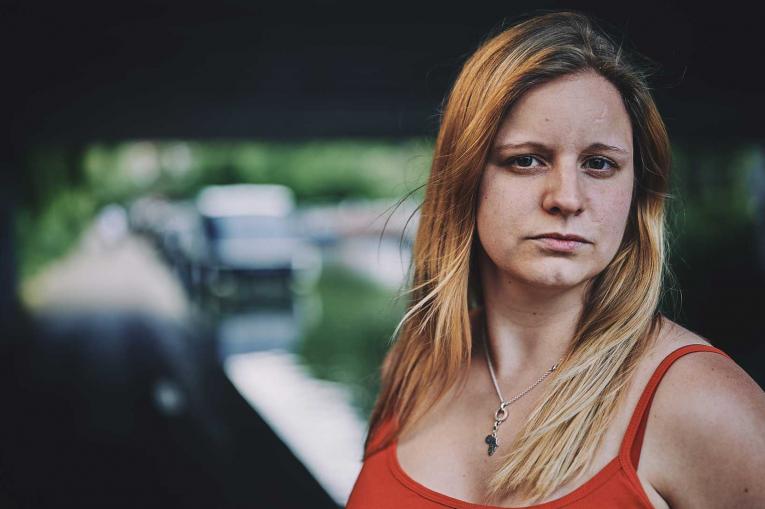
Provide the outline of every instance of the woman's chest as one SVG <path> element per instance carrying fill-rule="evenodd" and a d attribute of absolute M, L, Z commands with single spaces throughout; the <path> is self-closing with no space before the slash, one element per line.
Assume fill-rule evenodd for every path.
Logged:
<path fill-rule="evenodd" d="M 491 434 L 496 401 L 474 396 L 461 401 L 449 398 L 449 403 L 436 404 L 412 433 L 401 435 L 394 453 L 401 468 L 412 479 L 432 490 L 463 501 L 482 503 L 491 477 L 503 463 L 502 455 L 510 448 L 535 403 L 532 399 L 522 404 L 520 400 L 507 408 L 508 417 L 497 430 L 498 446 L 493 455 L 489 455 L 485 436 Z M 575 479 L 560 486 L 542 502 L 553 500 L 566 496 L 603 472 L 617 458 L 631 415 L 629 411 L 638 398 L 627 392 L 624 405 L 620 405 L 612 421 L 603 433 L 589 468 Z M 649 480 L 653 474 L 652 469 L 659 468 L 653 459 L 659 452 L 652 450 L 652 440 L 646 435 L 637 476 L 645 493 L 655 508 L 669 508 L 667 504 Z M 497 505 L 509 507 L 521 506 L 525 503 L 517 497 L 509 496 Z"/>
<path fill-rule="evenodd" d="M 485 438 L 491 431 L 492 425 L 490 421 L 487 430 L 474 429 L 471 433 L 461 432 L 449 425 L 435 426 L 427 433 L 419 434 L 416 442 L 412 440 L 399 441 L 393 451 L 400 467 L 412 479 L 432 490 L 457 499 L 475 503 L 486 503 L 483 497 L 488 491 L 488 484 L 491 477 L 502 465 L 504 452 L 511 447 L 513 436 L 519 430 L 506 428 L 498 433 L 498 447 L 493 455 L 489 455 Z M 618 454 L 618 444 L 612 457 L 606 458 L 604 453 L 599 452 L 590 469 L 578 479 L 559 487 L 544 501 L 557 499 L 573 491 L 604 468 Z M 512 507 L 520 506 L 525 503 L 516 497 L 509 496 L 497 505 Z"/>

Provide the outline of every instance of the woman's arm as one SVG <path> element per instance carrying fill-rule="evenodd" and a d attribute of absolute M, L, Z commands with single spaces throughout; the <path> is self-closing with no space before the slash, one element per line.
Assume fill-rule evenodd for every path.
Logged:
<path fill-rule="evenodd" d="M 666 374 L 657 391 L 651 410 L 654 415 L 650 421 L 656 429 L 657 450 L 662 451 L 654 485 L 673 509 L 698 508 L 765 508 L 765 393 L 747 373 L 730 359 L 716 353 L 698 352 L 680 358 Z"/>

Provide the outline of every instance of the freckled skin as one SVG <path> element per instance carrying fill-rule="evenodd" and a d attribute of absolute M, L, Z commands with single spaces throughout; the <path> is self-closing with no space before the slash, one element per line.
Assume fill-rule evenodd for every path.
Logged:
<path fill-rule="evenodd" d="M 559 78 L 531 89 L 516 103 L 503 120 L 494 143 L 495 147 L 509 143 L 537 142 L 546 146 L 544 153 L 529 147 L 505 149 L 491 152 L 480 183 L 477 217 L 477 232 L 484 252 L 480 253 L 482 271 L 489 271 L 488 277 L 505 283 L 526 285 L 533 288 L 561 290 L 579 286 L 602 271 L 614 256 L 621 242 L 628 218 L 634 178 L 631 122 L 618 90 L 604 78 L 592 72 Z M 592 241 L 572 253 L 557 253 L 544 249 L 540 242 L 526 238 L 546 232 L 574 233 Z M 599 149 L 587 150 L 594 142 L 624 148 L 624 153 Z M 592 166 L 600 169 L 603 157 L 618 164 L 618 169 L 598 172 Z M 524 159 L 520 167 L 508 163 L 509 159 L 530 154 L 534 159 Z"/>

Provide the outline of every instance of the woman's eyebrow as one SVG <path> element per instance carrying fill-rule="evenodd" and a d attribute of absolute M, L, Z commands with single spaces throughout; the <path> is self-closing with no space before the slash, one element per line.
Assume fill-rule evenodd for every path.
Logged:
<path fill-rule="evenodd" d="M 538 142 L 528 141 L 529 142 L 513 143 L 509 143 L 511 142 L 495 145 L 494 150 L 517 149 L 530 149 L 538 151 L 542 151 L 547 152 L 551 151 L 551 148 L 543 144 Z"/>
<path fill-rule="evenodd" d="M 505 143 L 499 144 L 494 147 L 495 150 L 499 151 L 507 149 L 530 149 L 542 152 L 551 152 L 552 148 L 540 142 L 528 141 L 529 142 L 513 143 Z M 595 142 L 586 147 L 584 151 L 610 151 L 620 153 L 625 155 L 629 155 L 629 151 L 619 146 L 605 144 L 599 142 Z"/>
<path fill-rule="evenodd" d="M 621 147 L 617 146 L 609 145 L 597 142 L 593 143 L 586 148 L 585 151 L 591 151 L 595 150 L 606 151 L 611 151 L 621 153 L 625 155 L 629 155 L 629 151 Z"/>

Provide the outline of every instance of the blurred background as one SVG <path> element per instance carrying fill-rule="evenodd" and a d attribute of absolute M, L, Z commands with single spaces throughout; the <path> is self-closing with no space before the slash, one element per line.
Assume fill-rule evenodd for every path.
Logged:
<path fill-rule="evenodd" d="M 670 203 L 673 272 L 678 276 L 663 304 L 664 313 L 729 353 L 762 386 L 765 382 L 762 315 L 765 274 L 765 99 L 758 62 L 765 47 L 759 13 L 726 3 L 726 10 L 669 2 L 617 6 L 611 2 L 490 2 L 451 10 L 444 4 L 260 3 L 224 0 L 213 5 L 138 1 L 123 5 L 2 2 L 0 17 L 7 119 L 0 173 L 0 397 L 0 507 L 342 507 L 359 471 L 366 421 L 379 386 L 378 367 L 406 301 L 401 297 L 442 101 L 462 63 L 492 29 L 536 9 L 573 8 L 601 17 L 658 65 L 654 91 L 672 138 L 675 162 Z"/>

